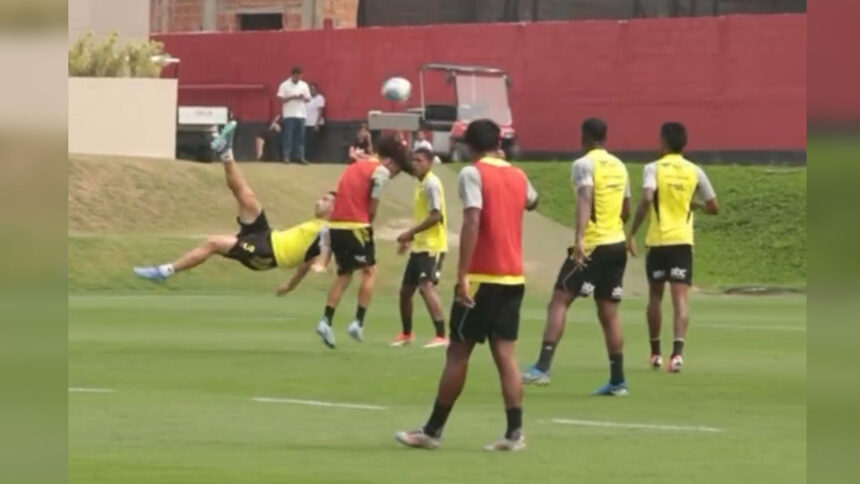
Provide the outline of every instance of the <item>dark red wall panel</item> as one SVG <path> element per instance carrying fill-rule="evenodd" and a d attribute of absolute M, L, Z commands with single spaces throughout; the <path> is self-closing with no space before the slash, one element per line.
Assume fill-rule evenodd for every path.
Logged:
<path fill-rule="evenodd" d="M 654 150 L 658 126 L 666 119 L 686 122 L 691 132 L 691 150 L 803 150 L 806 142 L 806 15 L 763 15 L 714 18 L 664 19 L 516 24 L 486 24 L 218 34 L 175 34 L 158 36 L 172 55 L 180 58 L 180 102 L 184 104 L 213 103 L 230 105 L 243 120 L 266 120 L 278 111 L 273 92 L 295 63 L 303 66 L 307 79 L 319 82 L 328 100 L 327 116 L 336 121 L 365 119 L 368 110 L 395 108 L 378 94 L 384 78 L 399 74 L 413 81 L 416 90 L 409 105 L 417 105 L 417 69 L 426 62 L 474 63 L 505 68 L 512 74 L 511 105 L 523 148 L 534 151 L 566 151 L 578 148 L 577 124 L 586 116 L 601 116 L 610 123 L 611 147 L 620 150 Z M 247 84 L 244 90 L 201 91 L 184 87 L 204 84 Z M 263 90 L 253 90 L 253 85 L 264 85 Z"/>

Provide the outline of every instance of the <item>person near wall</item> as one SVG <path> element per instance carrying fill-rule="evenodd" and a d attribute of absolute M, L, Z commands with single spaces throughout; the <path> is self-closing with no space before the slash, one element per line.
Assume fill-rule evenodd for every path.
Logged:
<path fill-rule="evenodd" d="M 302 80 L 302 70 L 298 65 L 292 68 L 290 77 L 279 86 L 277 96 L 282 103 L 282 115 L 281 126 L 283 158 L 284 163 L 296 162 L 302 164 L 307 164 L 304 152 L 305 140 L 305 126 L 307 114 L 306 104 L 311 98 L 310 89 L 307 83 Z"/>
<path fill-rule="evenodd" d="M 278 115 L 265 130 L 259 132 L 255 138 L 255 153 L 257 161 L 279 161 L 282 155 L 281 136 L 282 138 L 281 115 Z"/>
<path fill-rule="evenodd" d="M 313 160 L 317 159 L 319 148 L 323 134 L 323 128 L 325 123 L 324 112 L 326 101 L 317 84 L 312 82 L 310 85 L 310 99 L 307 103 L 306 108 L 307 112 L 306 123 L 306 138 L 305 151 L 306 159 Z"/>
<path fill-rule="evenodd" d="M 354 141 L 349 148 L 349 158 L 348 163 L 351 163 L 357 160 L 371 158 L 374 154 L 373 146 L 371 138 L 371 133 L 367 124 L 368 123 L 362 123 L 357 133 Z"/>

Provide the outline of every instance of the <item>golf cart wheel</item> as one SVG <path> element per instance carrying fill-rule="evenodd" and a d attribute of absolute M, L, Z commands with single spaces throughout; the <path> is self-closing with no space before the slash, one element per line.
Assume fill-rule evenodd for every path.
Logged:
<path fill-rule="evenodd" d="M 511 161 L 518 159 L 520 153 L 518 144 L 514 143 L 504 144 L 502 146 L 506 160 Z"/>
<path fill-rule="evenodd" d="M 450 154 L 450 161 L 453 163 L 457 163 L 466 161 L 468 159 L 468 155 L 466 147 L 464 143 L 460 142 L 455 142 L 452 146 Z"/>

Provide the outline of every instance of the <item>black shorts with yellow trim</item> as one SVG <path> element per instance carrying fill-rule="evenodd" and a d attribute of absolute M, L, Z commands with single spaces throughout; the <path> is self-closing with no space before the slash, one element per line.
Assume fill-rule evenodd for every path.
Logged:
<path fill-rule="evenodd" d="M 452 305 L 450 316 L 450 339 L 455 341 L 481 343 L 494 338 L 511 341 L 517 341 L 520 322 L 520 311 L 525 290 L 525 284 L 509 285 L 505 284 L 472 282 L 470 288 L 475 305 L 470 308 L 456 301 Z"/>
<path fill-rule="evenodd" d="M 668 282 L 673 283 L 682 283 L 688 285 L 692 285 L 693 269 L 693 248 L 691 244 L 681 244 L 679 245 L 657 246 L 649 248 L 646 258 L 646 275 L 649 282 L 654 283 Z"/>
<path fill-rule="evenodd" d="M 585 261 L 585 265 L 581 267 L 576 264 L 572 257 L 572 249 L 568 249 L 568 255 L 562 265 L 554 289 L 564 291 L 575 297 L 584 297 L 593 296 L 595 300 L 620 301 L 623 295 L 623 278 L 626 267 L 627 257 L 626 245 L 623 241 L 619 243 L 597 246 Z"/>
<path fill-rule="evenodd" d="M 354 229 L 340 228 L 329 228 L 331 249 L 336 261 L 338 275 L 349 274 L 359 269 L 375 266 L 375 247 L 372 227 L 363 227 Z"/>
<path fill-rule="evenodd" d="M 441 276 L 442 265 L 445 257 L 445 253 L 418 252 L 414 252 L 410 254 L 404 273 L 402 284 L 404 286 L 416 286 L 425 281 L 431 281 L 435 285 L 439 283 Z"/>
<path fill-rule="evenodd" d="M 237 242 L 223 257 L 237 261 L 250 269 L 259 271 L 272 269 L 277 266 L 271 241 L 271 230 L 264 211 L 262 211 L 255 220 L 248 225 L 237 219 L 240 229 L 237 235 Z"/>

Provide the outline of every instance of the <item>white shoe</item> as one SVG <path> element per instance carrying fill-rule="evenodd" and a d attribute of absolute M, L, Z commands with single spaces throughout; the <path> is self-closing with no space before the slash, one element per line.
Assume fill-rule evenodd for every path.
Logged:
<path fill-rule="evenodd" d="M 323 319 L 319 321 L 316 332 L 321 338 L 323 343 L 328 347 L 335 350 L 335 337 L 331 327 L 326 319 Z"/>
<path fill-rule="evenodd" d="M 671 358 L 668 366 L 667 371 L 671 373 L 680 373 L 682 369 L 683 365 L 683 357 L 680 355 L 676 355 Z"/>
<path fill-rule="evenodd" d="M 359 342 L 363 342 L 363 328 L 357 320 L 356 320 L 349 324 L 347 329 L 347 333 L 354 339 Z"/>
<path fill-rule="evenodd" d="M 518 437 L 514 439 L 503 438 L 484 447 L 484 451 L 518 451 L 526 449 L 525 436 L 521 433 Z"/>
<path fill-rule="evenodd" d="M 440 439 L 428 435 L 421 429 L 407 432 L 403 431 L 395 433 L 395 439 L 402 444 L 410 447 L 431 450 L 438 448 L 441 444 Z"/>

